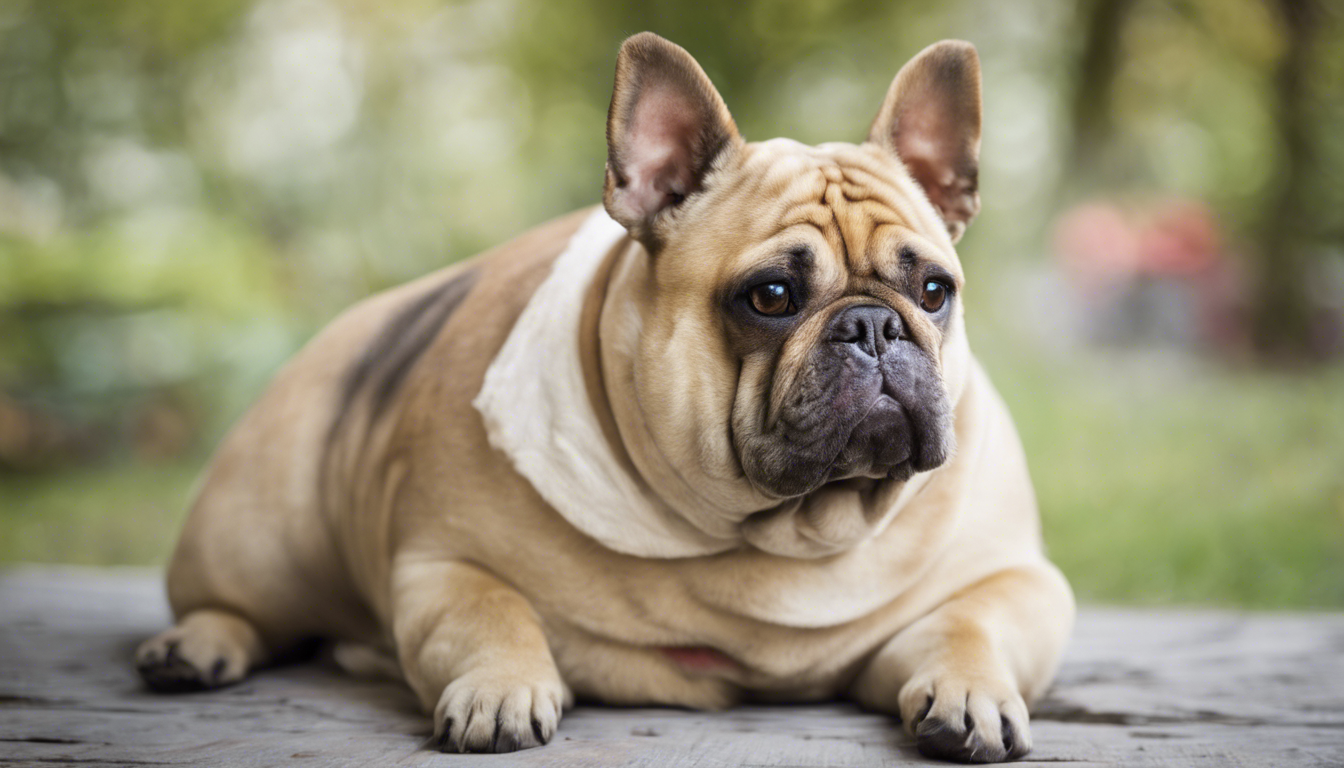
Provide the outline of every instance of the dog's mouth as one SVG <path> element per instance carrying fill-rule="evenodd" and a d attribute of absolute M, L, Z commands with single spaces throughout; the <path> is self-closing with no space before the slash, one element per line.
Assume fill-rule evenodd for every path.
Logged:
<path fill-rule="evenodd" d="M 905 480 L 915 471 L 914 462 L 918 453 L 919 436 L 906 409 L 885 380 L 881 388 L 864 414 L 853 427 L 846 442 L 832 463 L 825 482 L 830 482 L 859 477 L 878 479 Z"/>
<path fill-rule="evenodd" d="M 755 443 L 756 454 L 743 464 L 750 481 L 761 490 L 785 500 L 804 496 L 829 484 L 857 479 L 877 481 L 904 482 L 916 473 L 931 470 L 943 464 L 952 449 L 950 422 L 942 393 L 900 392 L 888 377 L 879 375 L 865 384 L 852 384 L 839 394 L 820 397 L 811 405 L 808 419 L 785 420 L 785 427 L 769 440 Z M 854 392 L 862 387 L 867 393 Z"/>

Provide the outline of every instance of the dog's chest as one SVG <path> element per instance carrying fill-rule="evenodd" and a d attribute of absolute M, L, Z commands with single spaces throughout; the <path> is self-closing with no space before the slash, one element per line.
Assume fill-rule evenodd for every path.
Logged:
<path fill-rule="evenodd" d="M 765 695 L 830 696 L 861 660 L 919 614 L 920 595 L 910 592 L 908 579 L 878 577 L 892 571 L 879 556 L 855 557 L 852 562 L 777 562 L 776 558 L 753 555 L 744 557 L 724 556 L 686 561 L 652 561 L 624 558 L 600 565 L 588 560 L 563 577 L 553 572 L 544 583 L 529 584 L 530 597 L 545 621 L 562 668 L 584 668 L 617 658 L 629 681 L 646 681 L 648 700 L 700 706 L 699 702 L 673 697 L 659 680 L 669 674 L 691 687 L 729 684 L 736 689 Z"/>

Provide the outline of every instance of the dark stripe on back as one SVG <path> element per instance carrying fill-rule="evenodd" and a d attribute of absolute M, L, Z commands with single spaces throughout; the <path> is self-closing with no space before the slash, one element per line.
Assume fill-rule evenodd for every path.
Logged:
<path fill-rule="evenodd" d="M 419 298 L 395 314 L 368 345 L 347 375 L 342 395 L 341 410 L 336 417 L 341 421 L 361 392 L 369 392 L 372 419 L 380 416 L 391 402 L 410 371 L 475 284 L 478 274 L 477 268 L 470 268 Z"/>

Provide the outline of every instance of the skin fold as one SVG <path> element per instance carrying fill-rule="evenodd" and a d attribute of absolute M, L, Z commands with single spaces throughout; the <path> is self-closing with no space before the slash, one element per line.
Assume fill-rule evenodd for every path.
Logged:
<path fill-rule="evenodd" d="M 223 442 L 209 466 L 168 571 L 168 589 L 177 624 L 141 645 L 136 663 L 152 688 L 175 690 L 226 686 L 312 637 L 339 641 L 343 658 L 381 658 L 416 692 L 445 751 L 508 751 L 546 744 L 575 696 L 603 702 L 721 708 L 742 700 L 811 701 L 847 697 L 899 717 L 926 755 L 974 763 L 1016 758 L 1031 749 L 1027 706 L 1049 686 L 1071 627 L 1074 608 L 1068 584 L 1043 553 L 1035 498 L 1012 418 L 966 344 L 962 298 L 972 296 L 953 245 L 980 206 L 974 185 L 980 133 L 980 65 L 970 45 L 946 40 L 923 51 L 898 74 L 864 143 L 808 146 L 785 139 L 745 143 L 709 80 L 685 50 L 646 32 L 627 41 L 621 50 L 609 123 L 604 210 L 629 233 L 606 252 L 584 300 L 575 348 L 583 370 L 584 395 L 620 473 L 722 550 L 688 558 L 639 557 L 599 544 L 551 507 L 490 436 L 473 403 L 496 356 L 590 209 L 556 219 L 471 260 L 364 301 L 338 318 L 297 354 Z M 760 313 L 753 290 L 783 284 L 792 312 Z"/>

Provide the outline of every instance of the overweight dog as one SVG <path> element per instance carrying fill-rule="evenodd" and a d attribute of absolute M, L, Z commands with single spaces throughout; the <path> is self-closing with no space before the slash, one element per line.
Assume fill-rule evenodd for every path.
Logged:
<path fill-rule="evenodd" d="M 970 762 L 1017 758 L 1031 749 L 1027 705 L 1050 684 L 1073 620 L 1069 585 L 1043 555 L 1036 502 L 1011 416 L 969 350 L 963 323 L 964 276 L 953 246 L 976 213 L 981 108 L 979 63 L 972 45 L 946 40 L 923 51 L 898 72 L 863 144 L 746 143 L 710 81 L 686 50 L 647 32 L 621 46 L 608 122 L 604 206 L 554 220 L 476 258 L 363 302 L 337 319 L 299 353 L 219 447 L 186 523 L 167 576 L 176 625 L 141 645 L 136 664 L 150 687 L 166 690 L 223 687 L 310 637 L 336 640 L 338 659 L 385 658 L 422 701 L 443 750 L 502 752 L 546 744 L 574 695 L 603 702 L 721 708 L 740 700 L 809 701 L 845 697 L 900 717 L 926 755 Z"/>

